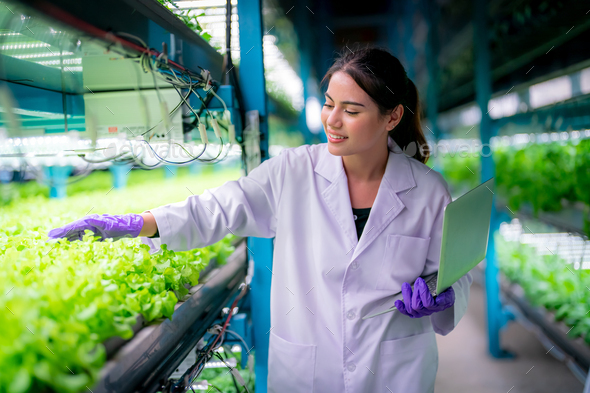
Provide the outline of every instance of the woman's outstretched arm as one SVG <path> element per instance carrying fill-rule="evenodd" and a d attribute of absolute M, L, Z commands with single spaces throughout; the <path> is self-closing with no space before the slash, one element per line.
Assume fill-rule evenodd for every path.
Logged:
<path fill-rule="evenodd" d="M 151 212 L 148 211 L 140 214 L 143 218 L 143 225 L 141 230 L 138 236 L 143 237 L 150 237 L 155 235 L 158 229 L 154 216 Z"/>

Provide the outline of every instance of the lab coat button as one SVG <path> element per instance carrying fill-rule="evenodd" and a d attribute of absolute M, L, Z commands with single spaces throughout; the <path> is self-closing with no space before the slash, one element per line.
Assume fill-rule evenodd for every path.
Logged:
<path fill-rule="evenodd" d="M 351 372 L 355 371 L 356 367 L 353 363 L 349 363 L 347 367 L 347 369 Z"/>
<path fill-rule="evenodd" d="M 359 265 L 357 261 L 353 261 L 355 262 L 352 262 L 351 267 L 353 269 L 357 269 Z"/>
<path fill-rule="evenodd" d="M 351 320 L 355 319 L 356 315 L 354 311 L 350 311 L 347 313 L 347 317 L 350 321 Z"/>

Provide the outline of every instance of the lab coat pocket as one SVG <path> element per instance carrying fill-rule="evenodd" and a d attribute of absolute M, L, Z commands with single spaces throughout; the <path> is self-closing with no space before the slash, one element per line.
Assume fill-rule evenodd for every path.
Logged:
<path fill-rule="evenodd" d="M 424 268 L 430 242 L 430 237 L 426 238 L 398 235 L 388 235 L 385 249 L 376 281 L 376 289 L 397 292 L 401 291 L 401 287 L 404 282 L 412 283 L 422 272 Z"/>
<path fill-rule="evenodd" d="M 433 393 L 438 365 L 438 350 L 434 331 L 429 332 L 403 338 L 380 342 L 380 359 L 378 371 L 378 392 L 383 393 L 395 392 L 414 393 Z"/>
<path fill-rule="evenodd" d="M 309 393 L 313 392 L 313 383 L 315 371 L 316 357 L 316 346 L 292 343 L 271 332 L 269 340 L 268 377 L 268 393 L 275 393 L 285 392 L 296 393 Z"/>

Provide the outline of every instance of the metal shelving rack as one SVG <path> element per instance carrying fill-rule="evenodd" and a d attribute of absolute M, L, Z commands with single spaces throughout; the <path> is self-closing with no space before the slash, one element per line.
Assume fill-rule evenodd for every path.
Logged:
<path fill-rule="evenodd" d="M 513 45 L 491 45 L 493 40 L 490 28 L 489 14 L 493 1 L 473 1 L 473 74 L 468 83 L 454 89 L 452 93 L 444 89 L 446 98 L 454 96 L 438 106 L 449 111 L 471 103 L 481 114 L 479 125 L 480 142 L 482 146 L 492 146 L 491 139 L 500 136 L 500 129 L 509 123 L 519 126 L 532 124 L 545 125 L 536 129 L 561 131 L 590 128 L 590 117 L 588 113 L 590 102 L 587 94 L 582 94 L 578 72 L 590 65 L 587 56 L 571 57 L 565 62 L 556 54 L 560 51 L 578 53 L 572 47 L 574 39 L 568 44 L 564 34 L 561 41 L 550 44 L 545 40 L 536 40 L 539 30 L 535 34 L 516 36 Z M 506 204 L 495 195 L 492 210 L 485 269 L 474 269 L 482 272 L 481 280 L 486 292 L 486 311 L 489 346 L 489 353 L 495 358 L 509 358 L 514 355 L 501 347 L 500 335 L 503 328 L 512 320 L 520 321 L 527 326 L 537 326 L 536 331 L 543 333 L 542 340 L 554 342 L 556 347 L 563 346 L 564 359 L 570 359 L 569 366 L 582 381 L 587 378 L 589 364 L 586 358 L 575 353 L 588 348 L 573 345 L 570 339 L 557 333 L 559 329 L 546 318 L 539 318 L 541 311 L 531 307 L 524 297 L 512 286 L 506 286 L 498 267 L 494 238 L 494 233 L 499 229 L 502 222 L 509 221 L 515 214 L 506 208 Z M 568 76 L 572 83 L 572 99 L 535 108 L 530 102 L 530 87 L 541 82 L 564 75 Z M 535 216 L 530 208 L 525 206 L 516 216 L 533 217 L 566 231 L 583 234 L 584 221 L 582 213 L 579 209 L 569 207 L 560 212 L 543 212 Z M 526 104 L 526 112 L 492 120 L 490 103 L 494 97 L 501 98 L 511 92 L 519 97 L 519 102 Z M 480 184 L 495 176 L 493 153 L 481 155 Z M 505 78 L 511 67 L 519 72 Z M 586 31 L 588 25 L 584 25 L 580 32 Z M 455 127 L 453 122 L 449 122 L 448 128 Z M 436 125 L 436 117 L 429 116 Z M 586 389 L 590 393 L 590 380 Z M 529 73 L 534 68 L 535 75 Z M 540 25 L 531 29 L 538 29 Z"/>
<path fill-rule="evenodd" d="M 554 212 L 541 211 L 535 215 L 533 210 L 529 204 L 523 204 L 518 212 L 513 212 L 508 208 L 506 199 L 496 197 L 496 207 L 499 211 L 520 217 L 538 220 L 559 229 L 569 233 L 574 233 L 582 237 L 587 238 L 587 236 L 584 231 L 584 211 L 575 206 L 564 207 L 562 210 Z"/>
<path fill-rule="evenodd" d="M 237 243 L 235 252 L 228 257 L 226 265 L 218 266 L 215 260 L 211 261 L 209 271 L 197 286 L 190 289 L 189 298 L 177 304 L 172 320 L 166 319 L 161 322 L 144 326 L 137 331 L 133 338 L 117 349 L 113 356 L 102 369 L 100 382 L 91 390 L 95 393 L 133 392 L 153 393 L 160 389 L 169 377 L 205 333 L 208 327 L 221 317 L 221 311 L 234 297 L 247 274 L 247 251 L 245 238 Z M 141 327 L 141 321 L 137 321 Z"/>
<path fill-rule="evenodd" d="M 501 272 L 499 276 L 500 292 L 504 308 L 510 315 L 510 320 L 514 320 L 520 324 L 535 335 L 546 349 L 557 359 L 565 363 L 572 372 L 586 386 L 585 393 L 590 389 L 590 347 L 581 338 L 573 339 L 568 336 L 569 330 L 563 322 L 556 321 L 553 313 L 544 308 L 532 305 L 526 297 L 523 289 L 519 284 L 509 281 Z M 583 211 L 575 207 L 567 207 L 557 212 L 540 212 L 536 215 L 528 204 L 524 204 L 519 211 L 514 212 L 508 208 L 506 200 L 496 197 L 496 208 L 502 217 L 508 217 L 508 213 L 518 218 L 534 219 L 569 233 L 573 233 L 587 239 L 583 225 L 584 220 Z"/>
<path fill-rule="evenodd" d="M 231 303 L 248 272 L 248 261 L 257 258 L 253 273 L 255 278 L 250 285 L 250 295 L 241 300 L 238 306 L 245 304 L 254 325 L 254 336 L 245 339 L 256 340 L 256 392 L 266 392 L 268 337 L 264 335 L 270 324 L 270 276 L 265 266 L 272 266 L 273 239 L 242 238 L 224 266 L 216 266 L 215 261 L 201 273 L 201 283 L 190 290 L 190 298 L 177 304 L 172 320 L 167 319 L 155 324 L 147 324 L 139 317 L 134 328 L 134 337 L 129 341 L 113 338 L 105 343 L 108 360 L 101 372 L 100 381 L 90 389 L 94 392 L 157 392 L 201 338 L 207 334 L 207 329 L 220 318 L 222 309 Z M 198 74 L 201 68 L 210 71 L 212 80 L 223 81 L 223 56 L 156 0 L 106 0 L 90 2 L 71 0 L 21 0 L 11 11 L 18 9 L 60 26 L 71 28 L 84 37 L 90 37 L 107 49 L 114 45 L 112 33 L 125 33 L 141 38 L 149 48 L 168 55 L 169 60 L 183 68 Z M 262 26 L 261 1 L 255 1 L 239 2 L 237 7 L 240 20 L 240 47 L 245 49 L 240 62 L 233 72 L 239 73 L 239 86 L 225 86 L 218 91 L 231 112 L 238 142 L 243 142 L 242 119 L 245 113 L 257 113 L 260 160 L 269 159 L 268 147 L 267 95 L 265 87 L 262 48 Z M 54 86 L 39 85 L 41 78 L 19 78 L 6 78 L 19 89 L 38 90 L 37 96 L 46 95 L 49 103 L 57 103 L 56 97 L 68 99 L 81 93 L 58 84 Z M 50 70 L 47 79 L 65 78 L 79 84 L 79 80 L 64 72 Z M 32 75 L 39 75 L 37 64 L 26 64 Z M 212 99 L 208 109 L 221 109 L 220 101 Z M 22 68 L 12 67 L 15 71 L 24 72 Z"/>
<path fill-rule="evenodd" d="M 502 276 L 501 281 L 501 291 L 504 296 L 505 304 L 509 306 L 517 321 L 536 336 L 543 345 L 547 351 L 557 359 L 565 363 L 575 376 L 583 383 L 587 380 L 590 363 L 590 348 L 580 337 L 574 340 L 567 336 L 569 330 L 564 323 L 555 321 L 553 313 L 549 312 L 545 308 L 532 306 L 524 294 L 524 290 L 518 284 L 509 282 L 506 278 Z"/>
<path fill-rule="evenodd" d="M 488 105 L 494 91 L 494 72 L 492 58 L 493 53 L 490 47 L 487 19 L 487 2 L 476 2 L 474 8 L 475 92 L 477 105 L 482 115 L 480 126 L 480 136 L 482 145 L 490 145 L 491 138 L 499 135 L 500 128 L 507 123 L 521 124 L 534 124 L 538 122 L 559 129 L 570 127 L 576 129 L 590 127 L 590 119 L 587 115 L 588 101 L 587 97 L 579 96 L 564 102 L 551 105 L 534 110 L 494 120 L 490 118 Z M 570 353 L 570 359 L 584 359 L 570 350 L 567 338 L 561 337 L 555 329 L 555 325 L 549 323 L 544 319 L 537 317 L 540 311 L 531 308 L 522 294 L 511 291 L 503 284 L 497 262 L 494 238 L 494 234 L 499 228 L 501 223 L 510 219 L 505 203 L 499 203 L 495 195 L 491 218 L 490 233 L 486 258 L 484 281 L 486 290 L 489 349 L 491 356 L 498 358 L 508 358 L 514 356 L 500 346 L 500 333 L 503 327 L 512 320 L 521 320 L 526 326 L 538 325 L 537 331 L 543 332 L 544 337 L 551 337 L 556 344 L 569 348 L 562 353 Z M 571 232 L 582 233 L 583 220 L 576 210 L 567 209 L 560 213 L 542 213 L 537 218 Z M 481 157 L 481 183 L 495 175 L 495 166 L 491 155 Z M 578 378 L 586 379 L 588 366 L 585 360 L 578 363 L 572 360 L 569 364 Z M 528 86 L 537 81 L 522 77 L 510 80 L 510 85 L 524 87 Z M 499 89 L 501 84 L 495 86 L 495 90 L 511 91 L 510 87 Z M 533 212 L 525 207 L 523 214 L 531 216 Z M 538 74 L 537 79 L 543 79 L 544 75 Z M 548 78 L 552 72 L 544 71 Z M 545 42 L 538 42 L 540 48 Z M 527 92 L 522 96 L 528 99 Z M 578 70 L 583 65 L 577 64 Z M 560 118 L 560 125 L 555 121 Z"/>

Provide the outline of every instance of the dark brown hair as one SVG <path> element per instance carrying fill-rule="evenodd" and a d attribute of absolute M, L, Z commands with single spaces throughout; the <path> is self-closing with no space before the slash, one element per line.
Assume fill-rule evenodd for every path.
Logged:
<path fill-rule="evenodd" d="M 332 76 L 339 71 L 347 73 L 373 100 L 378 107 L 381 116 L 385 116 L 400 104 L 404 105 L 404 113 L 400 122 L 389 134 L 402 150 L 407 149 L 406 153 L 410 155 L 409 151 L 416 149 L 416 153 L 410 156 L 425 164 L 429 157 L 428 147 L 421 152 L 420 146 L 426 146 L 426 141 L 422 129 L 420 120 L 421 108 L 418 92 L 413 82 L 408 78 L 405 70 L 399 60 L 386 49 L 369 45 L 362 47 L 355 45 L 350 50 L 348 46 L 342 50 L 339 57 L 329 69 L 320 84 L 321 86 L 329 82 Z M 415 145 L 410 145 L 413 141 Z"/>

